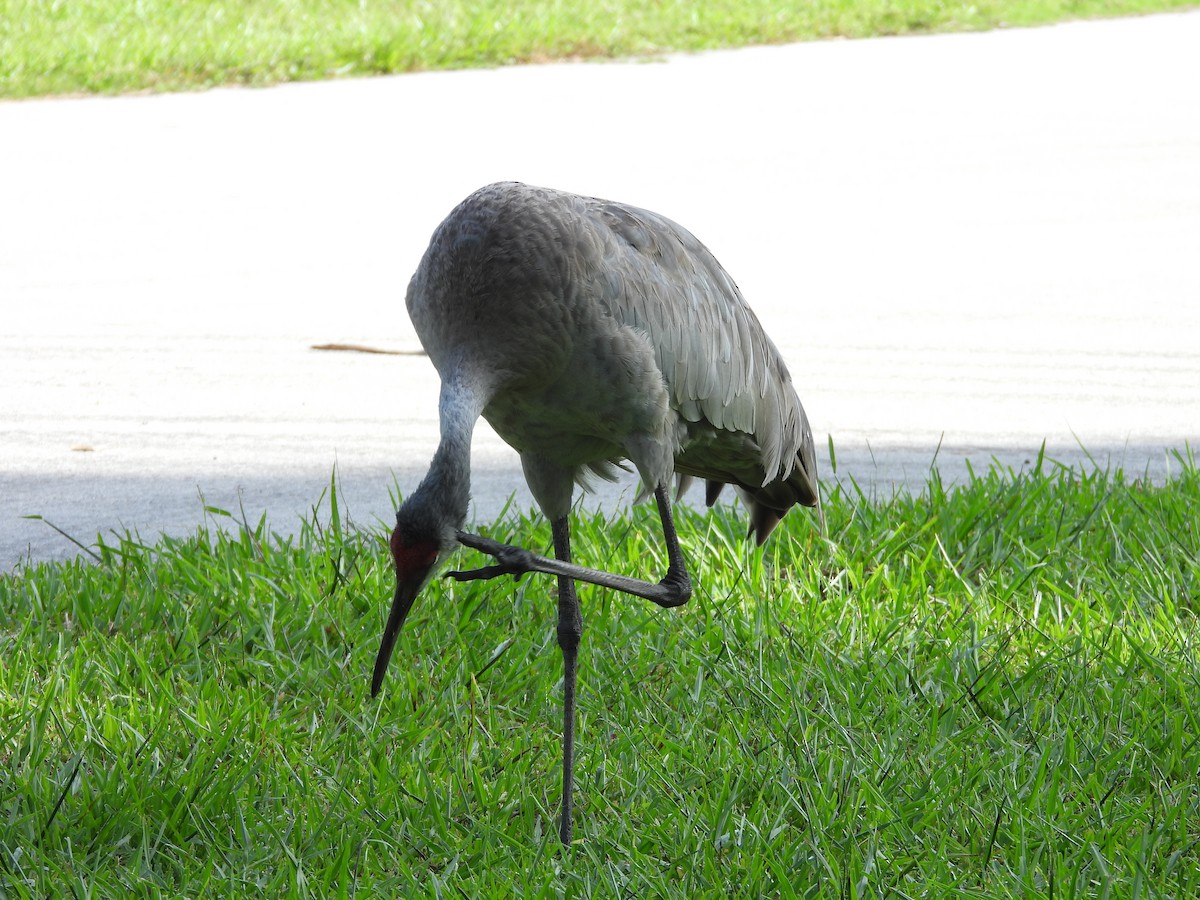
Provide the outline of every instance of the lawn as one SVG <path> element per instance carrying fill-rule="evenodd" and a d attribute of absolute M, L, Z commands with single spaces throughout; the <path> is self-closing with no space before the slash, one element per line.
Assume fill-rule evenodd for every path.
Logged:
<path fill-rule="evenodd" d="M 331 492 L 299 535 L 285 539 L 219 510 L 192 540 L 111 541 L 77 564 L 35 564 L 0 578 L 0 873 L 9 896 L 516 896 L 1188 897 L 1200 895 L 1200 675 L 1196 607 L 1200 600 L 1200 472 L 1192 456 L 1177 456 L 1170 481 L 1155 486 L 1111 472 L 1064 469 L 1045 459 L 1024 474 L 993 470 L 949 489 L 933 475 L 923 495 L 867 498 L 846 484 L 827 495 L 828 540 L 797 510 L 761 551 L 747 545 L 738 507 L 680 514 L 681 535 L 699 590 L 678 612 L 584 586 L 585 632 L 581 656 L 576 843 L 566 852 L 557 843 L 561 671 L 550 578 L 430 587 L 413 609 L 379 700 L 368 698 L 368 678 L 392 587 L 383 531 L 358 528 Z M 630 516 L 582 516 L 574 542 L 581 560 L 639 574 L 665 569 L 654 510 L 640 506 Z M 547 549 L 549 530 L 540 519 L 511 514 L 485 527 L 490 534 Z"/>
<path fill-rule="evenodd" d="M 1043 24 L 1069 18 L 1110 16 L 1196 7 L 1195 0 L 847 0 L 786 4 L 770 0 L 714 0 L 700 4 L 681 0 L 647 3 L 636 0 L 455 0 L 392 2 L 381 0 L 137 0 L 0 0 L 0 98 L 84 92 L 109 93 L 203 88 L 223 84 L 262 84 L 431 69 L 491 66 L 552 59 L 656 55 L 672 51 L 827 38 L 982 29 Z"/>
<path fill-rule="evenodd" d="M 1023 473 L 992 469 L 950 488 L 933 473 L 920 495 L 868 496 L 830 476 L 826 483 L 827 538 L 796 510 L 762 550 L 747 544 L 739 508 L 679 512 L 680 533 L 698 590 L 677 612 L 584 586 L 575 845 L 562 849 L 555 831 L 560 785 L 561 672 L 551 579 L 431 586 L 413 608 L 378 700 L 367 689 L 393 581 L 383 530 L 357 523 L 332 486 L 303 527 L 287 535 L 215 508 L 191 539 L 111 538 L 74 563 L 30 563 L 0 577 L 0 897 L 485 896 L 1200 897 L 1200 523 L 1200 469 L 1191 453 L 1179 453 L 1164 485 L 1114 471 L 1068 469 L 1042 458 Z M 785 9 L 769 3 L 336 3 L 0 0 L 0 96 L 181 89 L 578 57 L 640 55 L 769 41 L 994 27 L 1192 6 L 1170 0 L 979 3 L 833 0 Z M 580 518 L 573 538 L 578 561 L 639 575 L 666 569 L 653 508 Z M 480 527 L 492 536 L 547 550 L 550 529 L 539 517 L 514 512 Z"/>

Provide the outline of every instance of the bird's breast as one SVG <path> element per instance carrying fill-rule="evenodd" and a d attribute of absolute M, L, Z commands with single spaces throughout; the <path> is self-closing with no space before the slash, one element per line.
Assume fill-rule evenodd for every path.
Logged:
<path fill-rule="evenodd" d="M 484 411 L 484 416 L 502 438 L 520 452 L 536 451 L 556 458 L 562 465 L 575 466 L 629 456 L 631 440 L 660 441 L 673 446 L 677 417 L 671 409 L 665 384 L 655 362 L 653 352 L 644 337 L 616 322 L 598 323 L 571 336 L 565 364 L 552 376 L 542 381 L 526 379 L 499 390 Z"/>

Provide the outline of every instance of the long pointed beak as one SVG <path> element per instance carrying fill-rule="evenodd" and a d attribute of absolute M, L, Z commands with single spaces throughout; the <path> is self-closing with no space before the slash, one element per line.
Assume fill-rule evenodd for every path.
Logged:
<path fill-rule="evenodd" d="M 394 648 L 396 640 L 417 595 L 425 583 L 425 578 L 412 578 L 402 580 L 398 578 L 396 590 L 375 663 L 371 685 L 371 697 L 378 694 Z"/>

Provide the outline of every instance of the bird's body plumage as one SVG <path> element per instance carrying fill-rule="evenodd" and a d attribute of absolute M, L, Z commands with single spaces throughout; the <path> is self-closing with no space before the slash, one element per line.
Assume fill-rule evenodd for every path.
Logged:
<path fill-rule="evenodd" d="M 569 509 L 573 482 L 585 482 L 592 473 L 608 478 L 621 460 L 632 460 L 648 490 L 677 474 L 737 485 L 755 509 L 752 521 L 768 520 L 767 532 L 790 506 L 817 504 L 815 458 L 809 424 L 780 355 L 724 269 L 690 232 L 659 214 L 617 203 L 512 182 L 485 186 L 462 202 L 439 227 L 408 288 L 407 306 L 418 335 L 444 382 L 474 395 L 442 400 L 477 406 L 498 434 L 521 454 L 531 491 L 547 516 L 555 518 Z"/>

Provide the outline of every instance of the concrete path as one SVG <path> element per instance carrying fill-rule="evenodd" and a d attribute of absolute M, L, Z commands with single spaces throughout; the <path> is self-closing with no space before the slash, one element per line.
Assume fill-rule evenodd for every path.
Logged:
<path fill-rule="evenodd" d="M 841 477 L 888 495 L 897 485 L 920 489 L 933 457 L 947 479 L 999 460 L 1018 468 L 1046 441 L 1051 455 L 1165 477 L 1173 463 L 1167 451 L 1200 438 L 1200 12 L 1016 31 L 758 48 L 632 63 L 566 64 L 177 95 L 0 103 L 0 568 L 77 553 L 42 517 L 85 544 L 115 532 L 188 534 L 203 520 L 203 503 L 260 517 L 286 533 L 320 501 L 335 465 L 350 513 L 362 524 L 391 520 L 390 489 L 414 487 L 436 444 L 436 378 L 424 357 L 312 350 L 316 344 L 354 343 L 411 354 L 418 346 L 403 308 L 403 290 L 433 228 L 457 201 L 483 182 L 511 178 L 624 200 L 664 212 L 693 230 L 729 269 L 788 359 L 823 452 L 832 434 Z M 476 516 L 492 517 L 512 491 L 529 506 L 515 458 L 484 426 L 475 443 Z M 605 504 L 630 494 L 627 486 L 604 493 Z"/>

